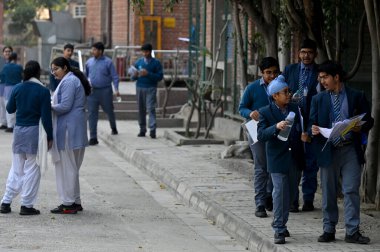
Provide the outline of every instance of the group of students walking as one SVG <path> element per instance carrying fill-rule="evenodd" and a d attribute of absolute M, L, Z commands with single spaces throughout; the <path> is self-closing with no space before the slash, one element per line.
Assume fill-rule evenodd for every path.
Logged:
<path fill-rule="evenodd" d="M 370 242 L 369 238 L 362 235 L 359 230 L 360 220 L 360 199 L 359 192 L 364 154 L 362 139 L 366 138 L 374 123 L 369 104 L 363 92 L 355 90 L 345 84 L 345 74 L 340 64 L 332 61 L 326 61 L 319 65 L 314 62 L 317 55 L 317 46 L 314 41 L 307 39 L 302 42 L 298 55 L 301 62 L 286 66 L 281 76 L 277 59 L 270 57 L 263 58 L 259 65 L 263 77 L 248 85 L 244 92 L 239 107 L 240 114 L 248 120 L 257 120 L 257 141 L 253 141 L 251 136 L 247 134 L 254 160 L 254 178 L 256 217 L 263 218 L 268 216 L 267 211 L 273 211 L 274 244 L 285 244 L 285 238 L 290 236 L 287 226 L 289 212 L 299 212 L 299 186 L 301 182 L 303 204 L 301 211 L 314 211 L 314 196 L 317 189 L 317 174 L 319 169 L 322 193 L 323 232 L 317 242 L 330 242 L 335 241 L 336 226 L 338 222 L 338 210 L 337 199 L 340 189 L 344 197 L 344 217 L 346 230 L 345 241 L 351 243 L 366 244 Z M 321 133 L 320 128 L 331 128 L 338 122 L 363 114 L 365 123 L 356 125 L 347 134 L 328 141 Z M 278 137 L 287 127 L 291 127 L 288 138 Z M 291 122 L 285 118 L 293 114 Z"/>

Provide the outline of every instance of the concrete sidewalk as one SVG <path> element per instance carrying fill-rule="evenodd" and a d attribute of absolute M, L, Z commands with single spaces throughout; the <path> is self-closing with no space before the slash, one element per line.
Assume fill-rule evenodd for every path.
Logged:
<path fill-rule="evenodd" d="M 177 146 L 172 142 L 163 138 L 165 129 L 159 128 L 157 132 L 158 139 L 153 139 L 149 137 L 137 138 L 138 126 L 137 121 L 118 121 L 117 126 L 120 134 L 112 137 L 108 121 L 99 121 L 98 128 L 98 135 L 101 145 L 105 143 L 122 157 L 164 184 L 186 203 L 203 213 L 208 218 L 238 240 L 251 251 L 356 251 L 380 251 L 380 218 L 378 212 L 371 212 L 363 206 L 361 230 L 367 236 L 371 237 L 371 244 L 365 245 L 347 244 L 344 240 L 345 231 L 342 212 L 340 213 L 341 219 L 337 227 L 336 242 L 326 244 L 317 242 L 317 238 L 322 232 L 321 198 L 317 194 L 315 204 L 317 209 L 312 212 L 291 213 L 288 222 L 288 229 L 291 235 L 286 241 L 286 245 L 273 245 L 273 231 L 271 227 L 272 213 L 268 212 L 269 218 L 257 218 L 254 214 L 255 207 L 253 200 L 254 194 L 251 176 L 237 167 L 235 161 L 220 159 L 220 153 L 227 147 L 223 145 L 199 145 Z M 372 215 L 364 214 L 364 211 Z"/>

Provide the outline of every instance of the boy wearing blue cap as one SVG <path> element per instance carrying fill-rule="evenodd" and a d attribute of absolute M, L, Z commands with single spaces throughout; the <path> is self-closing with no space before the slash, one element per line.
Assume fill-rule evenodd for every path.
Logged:
<path fill-rule="evenodd" d="M 304 166 L 303 145 L 301 139 L 302 130 L 300 122 L 299 111 L 297 105 L 290 103 L 291 95 L 289 88 L 282 75 L 281 75 L 269 83 L 268 92 L 273 100 L 270 104 L 260 109 L 260 115 L 258 127 L 258 140 L 266 143 L 267 165 L 269 173 L 270 172 L 273 184 L 273 190 L 272 194 L 273 200 L 273 221 L 272 225 L 275 232 L 274 239 L 274 244 L 285 244 L 285 238 L 290 236 L 286 226 L 289 214 L 290 201 L 292 203 L 294 196 L 294 186 L 299 171 L 298 167 Z M 291 127 L 290 132 L 288 137 L 284 138 L 279 137 L 280 132 L 287 129 L 287 127 Z M 289 114 L 294 115 L 293 124 L 285 119 Z"/>

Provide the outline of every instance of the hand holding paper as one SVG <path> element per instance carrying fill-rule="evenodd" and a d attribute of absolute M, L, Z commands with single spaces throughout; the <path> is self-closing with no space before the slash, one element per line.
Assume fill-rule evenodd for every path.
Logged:
<path fill-rule="evenodd" d="M 319 128 L 320 133 L 326 138 L 328 138 L 328 141 L 332 139 L 334 139 L 340 136 L 343 137 L 349 132 L 356 127 L 363 125 L 366 122 L 362 120 L 365 115 L 365 113 L 360 115 L 359 115 L 343 121 L 337 122 L 331 129 L 320 127 Z"/>
<path fill-rule="evenodd" d="M 133 76 L 135 76 L 138 72 L 138 71 L 134 66 L 130 66 L 128 70 L 128 75 Z"/>

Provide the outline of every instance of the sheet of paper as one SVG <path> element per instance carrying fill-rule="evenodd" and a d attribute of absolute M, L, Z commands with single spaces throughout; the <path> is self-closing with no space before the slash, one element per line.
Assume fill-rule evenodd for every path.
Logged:
<path fill-rule="evenodd" d="M 257 129 L 258 121 L 256 121 L 252 119 L 253 120 L 251 120 L 244 124 L 245 129 L 247 130 L 253 141 L 253 142 L 257 142 L 258 141 L 257 138 Z"/>
<path fill-rule="evenodd" d="M 128 75 L 133 76 L 139 71 L 133 66 L 130 66 L 128 70 Z"/>
<path fill-rule="evenodd" d="M 332 128 L 328 129 L 330 128 L 327 128 L 319 127 L 320 134 L 322 134 L 325 138 L 329 138 L 330 134 L 331 136 Z"/>

